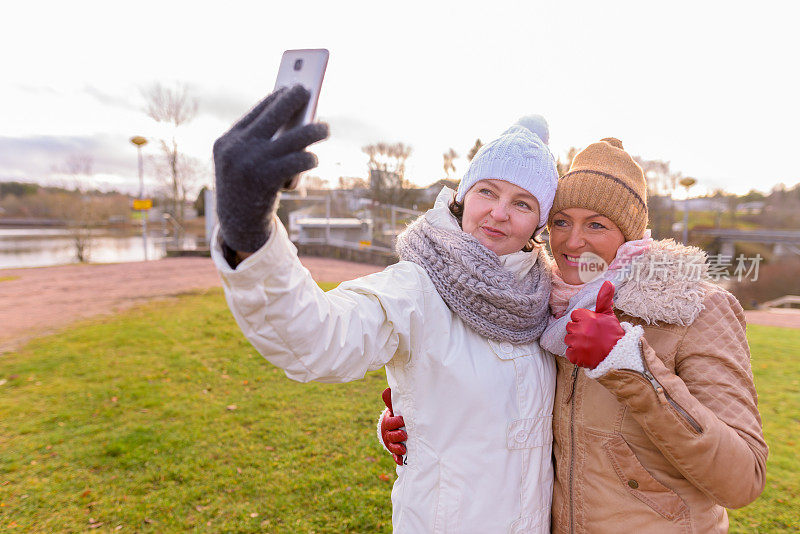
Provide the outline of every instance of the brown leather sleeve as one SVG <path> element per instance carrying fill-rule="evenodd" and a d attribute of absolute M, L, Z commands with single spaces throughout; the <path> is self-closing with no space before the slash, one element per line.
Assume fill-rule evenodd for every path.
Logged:
<path fill-rule="evenodd" d="M 711 290 L 704 302 L 705 308 L 686 332 L 675 356 L 675 373 L 668 369 L 644 338 L 641 345 L 646 368 L 654 376 L 655 382 L 635 371 L 612 371 L 597 380 L 630 407 L 632 416 L 640 423 L 657 448 L 687 479 L 716 502 L 728 508 L 739 508 L 755 500 L 764 489 L 768 449 L 763 437 L 756 393 L 752 378 L 749 349 L 745 335 L 744 314 L 736 299 L 725 291 Z"/>

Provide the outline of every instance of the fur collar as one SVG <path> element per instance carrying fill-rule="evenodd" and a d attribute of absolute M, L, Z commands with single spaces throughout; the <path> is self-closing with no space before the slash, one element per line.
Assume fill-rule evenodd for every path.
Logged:
<path fill-rule="evenodd" d="M 644 253 L 633 259 L 629 276 L 617 284 L 614 301 L 615 307 L 628 315 L 642 319 L 647 324 L 663 323 L 686 326 L 690 325 L 704 308 L 703 302 L 709 287 L 706 254 L 703 250 L 678 243 L 671 239 L 652 241 L 651 247 Z"/>

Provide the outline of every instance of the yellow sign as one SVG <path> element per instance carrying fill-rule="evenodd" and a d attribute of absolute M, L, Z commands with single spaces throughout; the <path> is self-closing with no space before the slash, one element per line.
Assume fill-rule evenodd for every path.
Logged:
<path fill-rule="evenodd" d="M 138 210 L 145 211 L 151 209 L 153 204 L 151 199 L 133 199 L 133 209 Z"/>
<path fill-rule="evenodd" d="M 363 248 L 371 246 L 371 241 L 366 240 L 363 240 L 359 241 L 359 245 L 362 249 Z"/>

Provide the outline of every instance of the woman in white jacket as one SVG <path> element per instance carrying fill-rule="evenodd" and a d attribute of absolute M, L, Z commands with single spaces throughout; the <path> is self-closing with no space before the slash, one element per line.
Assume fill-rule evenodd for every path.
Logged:
<path fill-rule="evenodd" d="M 547 123 L 539 116 L 524 118 L 478 152 L 455 193 L 444 188 L 433 207 L 398 236 L 397 249 L 401 261 L 379 273 L 347 282 L 324 294 L 300 263 L 283 226 L 272 214 L 278 189 L 293 175 L 316 165 L 315 157 L 303 149 L 328 135 L 325 124 L 303 126 L 272 140 L 274 134 L 308 99 L 307 93 L 300 87 L 273 93 L 217 141 L 214 148 L 220 226 L 213 239 L 212 256 L 222 276 L 227 302 L 245 336 L 264 357 L 298 381 L 345 382 L 362 378 L 366 372 L 385 366 L 395 413 L 404 416 L 408 436 L 407 451 L 392 492 L 394 532 L 549 532 L 553 476 L 551 453 L 555 365 L 536 343 L 549 318 L 550 261 L 535 238 L 545 225 L 558 179 L 554 160 L 547 147 Z"/>

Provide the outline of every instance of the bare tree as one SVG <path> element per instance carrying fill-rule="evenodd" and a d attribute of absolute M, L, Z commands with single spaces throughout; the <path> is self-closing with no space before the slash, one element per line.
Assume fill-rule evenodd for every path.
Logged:
<path fill-rule="evenodd" d="M 328 181 L 318 176 L 314 175 L 303 175 L 298 188 L 303 190 L 314 189 L 323 189 L 327 188 Z"/>
<path fill-rule="evenodd" d="M 469 151 L 467 155 L 468 160 L 471 161 L 483 145 L 482 141 L 478 138 L 475 143 Z"/>
<path fill-rule="evenodd" d="M 54 169 L 57 173 L 67 177 L 70 183 L 64 185 L 74 190 L 73 194 L 64 194 L 59 202 L 58 214 L 67 224 L 69 233 L 74 245 L 76 259 L 81 263 L 89 261 L 91 244 L 91 232 L 97 221 L 93 199 L 89 193 L 89 182 L 93 173 L 93 159 L 89 154 L 75 153 L 68 156 L 65 162 Z"/>
<path fill-rule="evenodd" d="M 402 205 L 413 201 L 412 196 L 409 191 L 410 185 L 404 178 L 405 164 L 412 151 L 411 147 L 401 142 L 392 144 L 383 142 L 373 144 L 362 147 L 362 151 L 370 157 L 368 163 L 370 187 L 373 199 L 379 202 L 397 205 Z"/>
<path fill-rule="evenodd" d="M 158 122 L 166 123 L 172 126 L 172 133 L 169 139 L 161 139 L 160 144 L 163 159 L 162 164 L 157 167 L 161 169 L 161 175 L 166 178 L 169 185 L 167 198 L 169 211 L 182 228 L 185 219 L 184 210 L 187 193 L 191 185 L 191 179 L 196 176 L 189 171 L 197 166 L 179 151 L 176 135 L 179 127 L 190 122 L 196 117 L 198 109 L 197 99 L 192 95 L 186 85 L 178 84 L 171 88 L 157 83 L 142 92 L 146 102 L 145 111 L 149 117 Z"/>
<path fill-rule="evenodd" d="M 369 186 L 368 182 L 364 178 L 358 177 L 348 177 L 340 176 L 338 179 L 338 189 L 354 189 L 358 188 L 367 189 Z"/>
<path fill-rule="evenodd" d="M 210 168 L 199 159 L 179 152 L 174 160 L 162 152 L 161 156 L 149 159 L 154 175 L 158 178 L 161 185 L 158 192 L 158 196 L 167 207 L 171 215 L 178 220 L 178 216 L 184 216 L 182 208 L 185 204 L 185 200 L 189 198 L 196 186 L 204 182 L 210 173 Z M 183 225 L 182 218 L 178 223 Z M 182 209 L 175 209 L 179 205 Z M 174 202 L 176 198 L 178 202 Z"/>
<path fill-rule="evenodd" d="M 159 122 L 171 123 L 177 127 L 193 120 L 197 114 L 198 108 L 197 99 L 191 95 L 186 85 L 177 85 L 173 88 L 166 88 L 158 82 L 145 91 L 147 115 Z"/>
<path fill-rule="evenodd" d="M 575 147 L 570 147 L 567 151 L 565 160 L 563 162 L 560 156 L 557 159 L 557 171 L 560 177 L 567 173 L 571 165 L 574 158 L 580 150 Z"/>
<path fill-rule="evenodd" d="M 459 157 L 453 148 L 449 148 L 443 155 L 444 165 L 443 165 L 446 177 L 449 178 L 451 177 L 451 173 L 455 173 L 455 169 L 454 160 Z"/>
<path fill-rule="evenodd" d="M 634 159 L 642 169 L 647 180 L 647 184 L 648 194 L 654 196 L 670 196 L 677 186 L 678 182 L 682 175 L 670 171 L 670 162 L 659 160 L 646 160 L 636 155 Z"/>
<path fill-rule="evenodd" d="M 646 179 L 647 185 L 649 225 L 655 238 L 661 238 L 672 237 L 672 227 L 675 217 L 675 209 L 672 195 L 682 175 L 678 172 L 671 171 L 669 161 L 655 160 L 646 160 L 636 155 L 634 159 L 642 169 Z"/>

